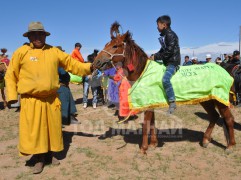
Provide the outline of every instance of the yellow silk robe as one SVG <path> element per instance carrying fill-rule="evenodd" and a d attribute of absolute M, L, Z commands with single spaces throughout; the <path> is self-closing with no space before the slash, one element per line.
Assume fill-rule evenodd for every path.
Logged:
<path fill-rule="evenodd" d="M 25 45 L 16 50 L 13 55 L 9 65 L 8 70 L 5 76 L 7 92 L 7 97 L 8 101 L 17 100 L 20 93 L 21 97 L 21 106 L 19 128 L 19 143 L 18 147 L 21 154 L 35 154 L 44 153 L 50 151 L 55 151 L 55 152 L 63 150 L 63 143 L 61 122 L 60 102 L 57 95 L 57 91 L 59 87 L 58 66 L 63 67 L 65 70 L 77 75 L 84 76 L 90 74 L 90 63 L 82 63 L 71 57 L 71 56 L 55 47 L 46 44 L 42 49 L 34 49 L 31 43 L 30 45 Z"/>

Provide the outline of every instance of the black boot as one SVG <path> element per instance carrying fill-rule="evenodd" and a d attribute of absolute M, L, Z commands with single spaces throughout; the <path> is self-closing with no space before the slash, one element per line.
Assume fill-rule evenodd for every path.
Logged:
<path fill-rule="evenodd" d="M 54 157 L 53 152 L 49 151 L 50 152 L 46 153 L 45 160 L 46 164 L 59 165 L 60 163 L 58 159 Z"/>
<path fill-rule="evenodd" d="M 36 161 L 36 163 L 33 168 L 33 174 L 38 174 L 42 172 L 43 171 L 45 159 L 43 158 L 45 158 L 45 154 L 37 154 L 35 155 Z"/>
<path fill-rule="evenodd" d="M 175 111 L 176 107 L 176 105 L 175 101 L 169 103 L 169 108 L 167 112 L 167 114 L 171 114 Z"/>

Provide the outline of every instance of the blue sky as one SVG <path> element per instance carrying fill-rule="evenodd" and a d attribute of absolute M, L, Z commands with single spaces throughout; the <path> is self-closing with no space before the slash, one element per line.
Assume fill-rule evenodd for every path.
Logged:
<path fill-rule="evenodd" d="M 9 55 L 25 42 L 29 40 L 21 35 L 27 31 L 28 25 L 31 21 L 41 21 L 44 25 L 45 29 L 51 33 L 51 36 L 47 37 L 47 43 L 53 45 L 60 45 L 65 49 L 67 53 L 71 53 L 75 43 L 80 42 L 83 46 L 81 51 L 85 58 L 87 54 L 91 54 L 94 48 L 103 49 L 104 45 L 110 40 L 109 30 L 111 25 L 114 21 L 118 21 L 122 26 L 123 32 L 129 30 L 133 33 L 133 38 L 137 43 L 141 47 L 148 53 L 158 50 L 160 47 L 158 40 L 159 34 L 156 27 L 156 21 L 157 17 L 167 14 L 172 18 L 172 29 L 176 32 L 179 37 L 181 47 L 196 48 L 211 44 L 216 44 L 221 42 L 230 43 L 236 42 L 235 48 L 238 48 L 237 44 L 239 40 L 239 28 L 241 25 L 241 0 L 231 0 L 227 1 L 221 0 L 150 0 L 123 0 L 119 1 L 107 0 L 90 0 L 86 1 L 74 0 L 43 0 L 39 1 L 31 0 L 22 0 L 20 1 L 6 0 L 1 3 L 1 9 L 0 48 L 7 47 Z"/>

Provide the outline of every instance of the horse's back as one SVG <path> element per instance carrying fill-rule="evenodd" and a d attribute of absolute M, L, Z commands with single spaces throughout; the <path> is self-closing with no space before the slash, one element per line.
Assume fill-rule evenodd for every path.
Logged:
<path fill-rule="evenodd" d="M 233 82 L 233 78 L 220 66 L 212 63 L 201 65 L 181 66 L 180 68 L 172 78 L 171 81 L 175 94 L 177 103 L 180 104 L 196 104 L 213 99 L 215 99 L 226 106 L 229 105 L 229 92 Z M 134 109 L 145 109 L 153 107 L 159 107 L 168 106 L 168 102 L 166 96 L 165 90 L 162 83 L 162 78 L 165 72 L 166 67 L 157 63 L 153 61 L 148 61 L 145 69 L 142 75 L 132 87 L 129 93 L 130 106 Z"/>

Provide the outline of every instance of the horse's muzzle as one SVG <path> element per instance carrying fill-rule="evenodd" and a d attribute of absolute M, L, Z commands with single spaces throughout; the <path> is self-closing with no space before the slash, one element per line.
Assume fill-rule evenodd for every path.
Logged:
<path fill-rule="evenodd" d="M 94 67 L 97 69 L 101 70 L 105 70 L 112 65 L 111 62 L 111 60 L 109 59 L 105 59 L 107 60 L 95 60 L 94 63 Z"/>

